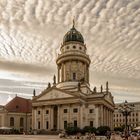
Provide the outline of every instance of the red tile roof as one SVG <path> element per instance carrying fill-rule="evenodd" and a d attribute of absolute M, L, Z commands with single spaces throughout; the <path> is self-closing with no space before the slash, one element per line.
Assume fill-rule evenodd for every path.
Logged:
<path fill-rule="evenodd" d="M 30 99 L 27 99 L 20 97 L 17 96 L 14 98 L 9 102 L 5 105 L 5 107 L 9 113 L 10 112 L 23 113 L 30 113 L 32 109 L 32 104 Z"/>

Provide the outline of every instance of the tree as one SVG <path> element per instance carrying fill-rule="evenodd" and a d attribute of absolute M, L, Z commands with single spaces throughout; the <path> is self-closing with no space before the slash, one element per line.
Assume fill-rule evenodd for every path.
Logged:
<path fill-rule="evenodd" d="M 65 129 L 67 134 L 69 135 L 73 135 L 79 132 L 81 132 L 81 129 L 77 127 L 71 126 L 69 127 L 68 127 Z"/>
<path fill-rule="evenodd" d="M 109 132 L 110 130 L 111 129 L 107 126 L 101 126 L 97 128 L 97 131 L 99 135 L 106 135 L 108 130 Z"/>
<path fill-rule="evenodd" d="M 114 131 L 118 131 L 123 132 L 125 127 L 125 125 L 123 125 L 119 127 L 115 127 L 114 130 Z"/>
<path fill-rule="evenodd" d="M 96 128 L 94 127 L 88 126 L 86 126 L 82 129 L 83 133 L 89 132 L 93 133 L 96 133 Z"/>

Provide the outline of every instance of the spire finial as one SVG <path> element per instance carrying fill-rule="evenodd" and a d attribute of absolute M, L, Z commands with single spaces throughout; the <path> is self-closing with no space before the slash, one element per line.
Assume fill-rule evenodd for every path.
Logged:
<path fill-rule="evenodd" d="M 75 17 L 73 17 L 73 29 L 75 26 Z"/>

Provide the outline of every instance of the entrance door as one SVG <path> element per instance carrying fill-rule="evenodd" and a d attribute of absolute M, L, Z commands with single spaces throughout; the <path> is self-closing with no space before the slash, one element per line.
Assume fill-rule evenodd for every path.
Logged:
<path fill-rule="evenodd" d="M 54 125 L 54 130 L 57 130 L 57 120 L 58 114 L 57 116 L 58 112 L 58 107 L 56 106 L 54 106 L 54 119 L 53 117 L 54 121 L 53 119 Z"/>

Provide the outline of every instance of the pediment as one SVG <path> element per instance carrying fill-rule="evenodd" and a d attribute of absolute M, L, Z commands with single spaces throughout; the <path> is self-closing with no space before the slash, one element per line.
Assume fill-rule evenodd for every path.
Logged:
<path fill-rule="evenodd" d="M 111 94 L 112 93 L 109 93 L 105 95 L 105 99 L 109 102 L 113 104 L 114 104 L 113 97 Z"/>
<path fill-rule="evenodd" d="M 45 100 L 58 99 L 62 98 L 66 98 L 75 97 L 72 95 L 68 94 L 68 93 L 55 88 L 50 90 L 49 90 L 45 92 L 44 93 L 39 95 L 36 100 L 38 101 Z"/>

